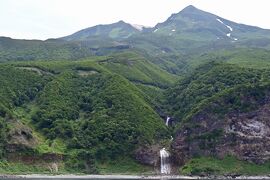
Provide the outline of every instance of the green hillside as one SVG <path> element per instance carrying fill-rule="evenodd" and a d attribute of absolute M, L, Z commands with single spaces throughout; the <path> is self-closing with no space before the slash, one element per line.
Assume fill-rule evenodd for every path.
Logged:
<path fill-rule="evenodd" d="M 17 62 L 0 65 L 1 71 L 1 91 L 1 124 L 1 156 L 6 157 L 13 163 L 33 152 L 30 157 L 35 157 L 41 161 L 43 156 L 56 156 L 58 163 L 60 157 L 65 157 L 60 168 L 62 171 L 93 172 L 98 172 L 104 162 L 115 161 L 124 157 L 133 161 L 135 150 L 140 147 L 159 143 L 169 137 L 167 128 L 155 110 L 160 104 L 156 101 L 157 97 L 153 98 L 153 92 L 161 92 L 163 88 L 168 86 L 176 81 L 176 77 L 160 69 L 143 58 L 133 53 L 124 53 L 72 62 L 68 61 L 39 61 Z M 142 166 L 135 163 L 133 167 L 144 171 Z M 40 170 L 47 169 L 38 163 L 32 167 L 39 166 Z M 16 160 L 10 158 L 17 154 Z M 25 169 L 18 164 L 18 169 Z"/>
<path fill-rule="evenodd" d="M 95 38 L 90 41 L 66 42 L 68 41 L 57 39 L 49 39 L 44 41 L 38 40 L 23 40 L 13 39 L 6 37 L 0 37 L 0 62 L 15 61 L 21 61 L 44 60 L 48 61 L 51 60 L 76 60 L 85 58 L 90 57 L 109 54 L 115 52 L 120 52 L 124 50 L 129 49 L 128 45 L 122 43 L 114 42 L 112 40 L 104 38 Z"/>
<path fill-rule="evenodd" d="M 215 61 L 226 62 L 237 65 L 241 67 L 246 67 L 260 69 L 264 69 L 269 68 L 270 58 L 269 54 L 269 50 L 257 48 L 234 48 L 236 49 L 224 50 L 220 50 L 215 52 L 204 54 L 197 56 L 193 57 L 190 61 L 191 66 L 196 66 L 199 64 L 205 63 L 211 61 Z"/>
<path fill-rule="evenodd" d="M 112 39 L 110 40 L 117 39 L 124 39 L 129 37 L 132 35 L 140 32 L 139 30 L 135 28 L 131 25 L 122 21 L 117 22 L 112 24 L 103 25 L 99 25 L 81 30 L 75 33 L 65 37 L 60 38 L 69 41 L 89 41 L 98 37 Z"/>
<path fill-rule="evenodd" d="M 150 62 L 145 58 L 134 53 L 120 53 L 122 54 L 117 54 L 110 56 L 107 60 L 98 62 L 100 65 L 107 68 L 108 69 L 112 72 L 119 74 L 125 77 L 132 82 L 137 83 L 139 83 L 147 85 L 157 86 L 162 88 L 167 87 L 171 85 L 177 80 L 177 76 L 171 74 L 161 69 L 156 65 Z"/>
<path fill-rule="evenodd" d="M 192 73 L 182 80 L 175 86 L 167 91 L 168 103 L 169 111 L 175 116 L 181 119 L 186 116 L 199 104 L 207 99 L 212 97 L 219 93 L 223 92 L 224 90 L 229 89 L 242 84 L 253 84 L 267 79 L 269 71 L 265 70 L 265 73 L 261 70 L 242 68 L 234 65 L 212 61 L 212 62 L 200 66 Z"/>

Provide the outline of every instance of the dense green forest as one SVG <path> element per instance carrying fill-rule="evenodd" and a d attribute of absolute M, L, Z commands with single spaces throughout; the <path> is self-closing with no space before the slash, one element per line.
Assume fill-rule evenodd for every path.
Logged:
<path fill-rule="evenodd" d="M 214 117 L 220 118 L 231 112 L 247 112 L 255 110 L 263 105 L 264 99 L 267 95 L 270 72 L 267 68 L 246 68 L 225 62 L 213 61 L 200 65 L 192 71 L 181 77 L 176 76 L 158 68 L 136 53 L 119 54 L 89 58 L 77 62 L 66 61 L 37 61 L 4 63 L 0 65 L 1 71 L 1 116 L 0 120 L 1 130 L 1 157 L 5 159 L 15 152 L 25 156 L 30 152 L 36 157 L 41 157 L 47 154 L 54 154 L 64 157 L 63 162 L 62 172 L 79 172 L 96 173 L 107 172 L 111 170 L 103 170 L 104 166 L 112 169 L 111 163 L 122 163 L 121 169 L 130 168 L 129 172 L 150 170 L 134 161 L 134 154 L 138 148 L 160 144 L 168 144 L 171 135 L 176 136 L 182 128 L 195 126 L 193 120 L 199 115 L 206 112 Z M 168 128 L 159 116 L 170 115 L 174 120 L 174 125 Z M 210 134 L 200 135 L 208 140 L 214 134 L 219 136 L 217 132 L 210 130 Z M 124 157 L 135 164 L 129 165 L 119 159 Z M 15 164 L 18 172 L 26 168 L 20 164 Z M 40 167 L 38 171 L 47 172 L 46 168 Z M 17 139 L 17 134 L 25 140 L 29 143 Z M 38 167 L 34 165 L 29 167 L 31 171 Z M 7 172 L 3 163 L 1 171 Z M 198 173 L 205 173 L 204 168 Z M 11 173 L 17 171 L 11 169 Z"/>
<path fill-rule="evenodd" d="M 169 112 L 170 112 L 176 117 L 180 119 L 185 117 L 204 101 L 214 96 L 237 86 L 244 85 L 257 85 L 268 81 L 270 74 L 269 70 L 254 69 L 248 68 L 243 68 L 231 64 L 223 63 L 213 61 L 206 64 L 202 65 L 195 69 L 192 73 L 188 75 L 180 81 L 173 87 L 167 90 L 166 95 L 167 99 L 165 103 Z"/>
<path fill-rule="evenodd" d="M 124 157 L 129 158 L 133 157 L 136 149 L 142 146 L 155 144 L 170 138 L 168 130 L 163 121 L 155 110 L 160 104 L 156 97 L 150 96 L 154 91 L 163 92 L 163 88 L 177 80 L 175 76 L 161 70 L 135 54 L 127 54 L 88 59 L 75 62 L 66 61 L 50 62 L 43 61 L 10 63 L 1 65 L 1 98 L 1 135 L 1 157 L 15 152 L 26 155 L 31 151 L 38 157 L 50 153 L 57 154 L 65 157 L 65 169 L 72 169 L 81 172 L 97 172 L 96 162 L 106 162 Z M 130 73 L 126 74 L 114 68 L 114 64 L 121 68 L 127 68 L 134 67 Z M 18 134 L 21 134 L 21 140 L 16 139 Z M 25 126 L 29 126 L 31 130 L 25 130 Z M 123 57 L 116 60 L 117 56 Z M 156 73 L 154 77 L 150 73 Z M 24 144 L 24 140 L 30 143 Z M 89 164 L 86 169 L 85 163 Z M 135 163 L 133 168 L 138 167 Z"/>

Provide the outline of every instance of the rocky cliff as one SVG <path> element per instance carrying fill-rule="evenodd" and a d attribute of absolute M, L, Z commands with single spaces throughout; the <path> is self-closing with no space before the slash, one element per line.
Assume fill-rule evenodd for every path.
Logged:
<path fill-rule="evenodd" d="M 270 159 L 270 145 L 269 141 L 270 135 L 270 127 L 269 123 L 270 111 L 270 85 L 265 85 L 267 86 L 243 87 L 234 89 L 219 97 L 202 104 L 202 108 L 181 123 L 181 126 L 177 132 L 176 137 L 172 145 L 173 156 L 176 164 L 184 164 L 189 159 L 196 156 L 214 156 L 219 158 L 223 158 L 227 155 L 232 155 L 238 158 L 238 159 L 256 163 L 264 163 Z M 236 99 L 239 101 L 237 106 Z"/>

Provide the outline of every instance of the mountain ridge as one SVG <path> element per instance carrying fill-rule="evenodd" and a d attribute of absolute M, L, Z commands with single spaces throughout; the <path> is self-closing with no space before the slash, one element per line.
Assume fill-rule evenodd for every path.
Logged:
<path fill-rule="evenodd" d="M 102 24 L 91 27 L 86 28 L 72 34 L 71 35 L 60 38 L 60 39 L 69 40 L 67 41 L 78 40 L 82 40 L 93 37 L 97 36 L 101 36 L 114 39 L 119 39 L 126 38 L 133 34 L 133 33 L 137 33 L 141 30 L 139 30 L 130 24 L 128 23 L 126 23 L 122 20 L 118 21 L 118 22 L 110 24 Z"/>
<path fill-rule="evenodd" d="M 76 32 L 70 35 L 61 38 L 69 41 L 76 40 L 89 40 L 93 37 L 109 37 L 113 39 L 125 39 L 135 34 L 148 33 L 157 33 L 161 30 L 161 34 L 172 36 L 175 34 L 186 36 L 187 31 L 189 35 L 191 34 L 199 33 L 207 37 L 202 40 L 230 39 L 236 41 L 241 37 L 247 38 L 247 35 L 245 33 L 255 32 L 261 33 L 260 31 L 268 32 L 268 29 L 264 29 L 256 26 L 247 25 L 231 21 L 214 14 L 199 9 L 192 5 L 189 5 L 177 13 L 173 13 L 168 19 L 163 22 L 158 23 L 153 27 L 151 28 L 143 26 L 137 27 L 129 23 L 127 23 L 121 20 L 115 23 L 109 24 L 103 24 L 90 27 L 84 29 Z M 106 29 L 106 33 L 100 33 L 96 31 L 103 28 Z M 116 33 L 119 29 L 124 31 L 122 36 Z M 270 31 L 267 33 L 270 34 Z M 190 25 L 190 21 L 192 21 Z"/>
<path fill-rule="evenodd" d="M 97 25 L 93 27 L 86 28 L 71 35 L 56 39 L 48 39 L 44 41 L 38 40 L 19 40 L 7 38 L 0 38 L 0 62 L 13 61 L 38 60 L 49 60 L 58 59 L 69 60 L 80 59 L 89 57 L 106 55 L 117 52 L 122 52 L 126 50 L 135 51 L 146 57 L 153 63 L 158 65 L 162 69 L 174 74 L 185 73 L 191 64 L 184 59 L 190 58 L 195 54 L 202 54 L 223 49 L 227 50 L 235 48 L 259 48 L 270 49 L 270 31 L 252 26 L 244 25 L 232 22 L 221 17 L 201 10 L 191 5 L 170 17 L 165 21 L 151 28 L 145 26 L 141 31 L 135 28 L 134 26 L 123 21 L 119 21 L 113 24 Z M 155 28 L 159 26 L 159 31 Z"/>
<path fill-rule="evenodd" d="M 165 22 L 159 23 L 154 27 L 153 32 L 155 33 L 166 34 L 170 36 L 176 35 L 176 37 L 183 36 L 189 37 L 192 39 L 213 40 L 228 39 L 236 41 L 242 38 L 246 39 L 253 33 L 257 35 L 270 37 L 270 31 L 266 29 L 259 28 L 259 27 L 242 24 L 237 23 L 226 19 L 219 16 L 199 9 L 191 5 L 185 8 L 179 12 L 171 15 Z"/>
<path fill-rule="evenodd" d="M 134 24 L 126 22 L 125 22 L 122 20 L 117 21 L 117 22 L 106 24 L 99 24 L 82 29 L 75 32 L 69 35 L 57 38 L 52 38 L 54 39 L 61 39 L 70 40 L 74 39 L 70 37 L 73 35 L 74 36 L 79 33 L 82 33 L 89 30 L 93 31 L 94 28 L 94 30 L 100 27 L 123 25 L 129 26 L 129 27 L 132 31 L 139 32 L 149 32 L 149 30 L 154 29 L 161 24 L 162 24 L 176 16 L 180 14 L 189 14 L 192 12 L 201 12 L 201 13 L 215 16 L 221 20 L 227 22 L 234 23 L 236 24 L 254 28 L 268 31 L 269 29 L 254 25 L 250 25 L 243 23 L 239 22 L 235 22 L 221 17 L 221 16 L 213 14 L 213 13 L 202 10 L 198 8 L 193 5 L 188 5 L 177 13 L 172 13 L 166 20 L 162 22 L 158 22 L 154 27 L 147 26 L 139 24 Z M 42 41 L 46 41 L 50 39 L 52 39 L 51 38 L 45 39 L 47 40 L 31 39 L 19 39 L 6 36 L 0 36 L 0 37 L 4 37 L 19 40 L 31 40 L 36 41 L 34 40 Z M 128 37 L 131 34 L 127 33 L 129 34 L 125 34 L 124 38 Z M 92 31 L 90 34 L 93 33 Z"/>

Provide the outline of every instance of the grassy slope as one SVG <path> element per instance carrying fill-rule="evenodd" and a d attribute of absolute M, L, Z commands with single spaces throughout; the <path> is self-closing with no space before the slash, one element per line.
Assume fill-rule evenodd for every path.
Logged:
<path fill-rule="evenodd" d="M 167 87 L 172 84 L 176 81 L 177 77 L 161 69 L 156 65 L 150 62 L 143 57 L 138 55 L 139 54 L 131 53 L 121 53 L 123 54 L 118 54 L 108 57 L 108 59 L 100 62 L 100 65 L 105 67 L 111 71 L 115 73 L 119 74 L 125 77 L 129 80 L 135 82 L 144 84 L 149 85 L 151 85 L 163 87 Z"/>
<path fill-rule="evenodd" d="M 199 64 L 207 63 L 211 61 L 215 61 L 226 62 L 237 65 L 241 67 L 247 67 L 259 69 L 264 69 L 269 67 L 270 63 L 270 55 L 269 50 L 264 49 L 248 48 L 234 48 L 236 49 L 224 50 L 219 50 L 215 52 L 207 53 L 200 55 L 195 55 L 190 61 L 191 67 L 195 67 L 201 65 Z"/>
<path fill-rule="evenodd" d="M 270 170 L 270 168 L 269 163 L 263 164 L 264 165 L 259 165 L 242 161 L 240 161 L 235 158 L 231 156 L 227 156 L 223 159 L 217 159 L 213 157 L 200 157 L 191 159 L 191 160 L 180 169 L 180 173 L 186 175 L 253 175 L 251 176 L 260 175 L 268 175 Z"/>
<path fill-rule="evenodd" d="M 161 69 L 156 65 L 150 62 L 139 54 L 132 52 L 127 52 L 123 53 L 114 54 L 109 56 L 99 56 L 83 59 L 85 60 L 75 61 L 38 61 L 22 62 L 18 62 L 12 63 L 19 66 L 28 66 L 40 68 L 40 69 L 54 73 L 59 73 L 67 68 L 71 69 L 76 70 L 76 69 L 95 70 L 99 72 L 110 72 L 115 73 L 121 75 L 131 81 L 146 84 L 157 86 L 166 87 L 173 84 L 177 80 L 177 76 L 169 73 Z"/>
<path fill-rule="evenodd" d="M 83 58 L 88 57 L 93 55 L 94 53 L 89 46 L 85 45 L 82 43 L 71 43 L 59 40 L 50 40 L 46 41 L 32 40 L 18 40 L 9 38 L 1 37 L 0 40 L 1 47 L 0 48 L 0 62 L 16 61 L 20 61 L 43 60 L 53 60 L 57 59 L 66 60 Z"/>

